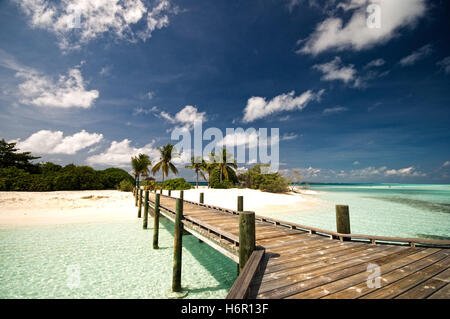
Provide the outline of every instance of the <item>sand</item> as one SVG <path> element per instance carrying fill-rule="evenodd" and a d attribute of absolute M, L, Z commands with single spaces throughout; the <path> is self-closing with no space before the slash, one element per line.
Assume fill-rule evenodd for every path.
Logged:
<path fill-rule="evenodd" d="M 46 225 L 80 223 L 113 222 L 131 220 L 135 220 L 137 216 L 137 209 L 134 205 L 133 194 L 114 190 L 94 190 L 92 191 L 68 191 L 46 192 L 0 192 L 0 227 L 18 226 Z M 204 187 L 193 189 L 183 192 L 186 200 L 198 201 L 200 192 L 204 193 L 205 203 L 226 208 L 236 209 L 237 203 L 237 196 L 244 195 L 244 210 L 255 211 L 257 215 L 275 211 L 291 212 L 297 212 L 310 205 L 315 205 L 317 201 L 314 196 L 314 192 L 304 192 L 300 194 L 293 193 L 287 194 L 277 194 L 262 192 L 258 190 L 244 189 L 208 189 Z M 172 191 L 172 196 L 178 197 L 179 191 Z"/>

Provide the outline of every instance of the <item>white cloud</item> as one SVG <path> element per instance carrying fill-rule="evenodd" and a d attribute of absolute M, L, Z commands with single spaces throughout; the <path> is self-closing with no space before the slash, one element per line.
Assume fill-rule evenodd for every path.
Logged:
<path fill-rule="evenodd" d="M 282 135 L 280 139 L 281 141 L 286 140 L 292 140 L 297 138 L 298 136 L 298 134 L 292 133 L 286 133 Z"/>
<path fill-rule="evenodd" d="M 131 141 L 127 139 L 125 139 L 120 142 L 114 141 L 111 144 L 109 148 L 102 153 L 88 157 L 86 160 L 87 163 L 91 165 L 104 165 L 122 167 L 130 167 L 131 157 L 141 153 L 147 154 L 153 162 L 159 158 L 159 153 L 157 149 L 153 148 L 154 141 L 148 144 L 141 148 L 137 148 L 130 145 Z"/>
<path fill-rule="evenodd" d="M 418 60 L 422 59 L 432 53 L 432 48 L 430 44 L 428 44 L 424 46 L 413 52 L 409 55 L 405 57 L 400 60 L 399 64 L 403 66 L 410 66 L 415 64 Z"/>
<path fill-rule="evenodd" d="M 76 66 L 68 71 L 68 75 L 60 75 L 57 83 L 51 78 L 32 70 L 21 71 L 16 73 L 16 77 L 26 80 L 18 86 L 21 94 L 21 103 L 30 105 L 60 108 L 67 108 L 74 107 L 89 108 L 93 105 L 95 100 L 100 96 L 98 90 L 86 90 L 84 80 L 80 71 Z"/>
<path fill-rule="evenodd" d="M 173 124 L 181 124 L 181 128 L 185 130 L 191 130 L 196 122 L 204 122 L 207 120 L 206 116 L 206 112 L 198 112 L 198 110 L 195 106 L 187 105 L 172 117 L 169 113 L 164 111 L 160 112 L 158 116 L 165 119 Z"/>
<path fill-rule="evenodd" d="M 361 163 L 359 161 L 355 161 L 354 160 L 353 165 L 358 165 Z"/>
<path fill-rule="evenodd" d="M 244 113 L 243 121 L 247 123 L 265 117 L 274 113 L 285 111 L 300 110 L 304 109 L 310 101 L 320 101 L 320 98 L 324 91 L 325 90 L 320 90 L 319 92 L 315 93 L 309 90 L 296 97 L 295 96 L 295 91 L 291 91 L 290 93 L 278 95 L 269 101 L 262 97 L 251 97 L 248 101 L 243 113 Z"/>
<path fill-rule="evenodd" d="M 346 66 L 342 65 L 342 61 L 341 61 L 340 57 L 336 57 L 331 61 L 326 63 L 313 65 L 313 68 L 323 73 L 322 80 L 327 81 L 340 80 L 346 83 L 354 80 L 357 72 L 352 64 Z"/>
<path fill-rule="evenodd" d="M 399 34 L 399 30 L 403 27 L 412 26 L 426 13 L 426 0 L 378 0 L 376 3 L 380 6 L 381 18 L 381 28 L 369 28 L 366 23 L 367 17 L 366 11 L 367 7 L 367 1 L 355 0 L 349 0 L 337 6 L 346 12 L 353 11 L 352 15 L 348 22 L 344 24 L 344 19 L 334 16 L 328 18 L 317 25 L 313 33 L 301 42 L 304 45 L 296 52 L 299 53 L 316 55 L 327 50 L 335 50 L 339 51 L 347 49 L 357 51 L 369 48 L 388 41 Z"/>
<path fill-rule="evenodd" d="M 331 108 L 327 108 L 323 110 L 322 114 L 325 115 L 329 115 L 343 112 L 348 111 L 348 109 L 347 107 L 338 106 Z"/>
<path fill-rule="evenodd" d="M 172 9 L 169 0 L 159 0 L 152 6 L 156 2 L 144 0 L 64 0 L 56 2 L 45 0 L 15 0 L 22 10 L 30 19 L 30 27 L 44 29 L 55 34 L 59 41 L 59 45 L 62 50 L 77 49 L 82 45 L 105 34 L 112 34 L 118 39 L 134 42 L 138 39 L 145 40 L 151 37 L 154 31 L 166 27 L 169 23 L 169 14 L 177 14 L 178 8 Z"/>
<path fill-rule="evenodd" d="M 400 169 L 395 169 L 387 170 L 385 173 L 386 176 L 392 176 L 392 175 L 404 177 L 409 176 L 426 176 L 426 174 L 418 171 L 412 166 L 409 167 Z"/>
<path fill-rule="evenodd" d="M 450 56 L 447 57 L 442 60 L 436 63 L 446 74 L 450 74 Z"/>
<path fill-rule="evenodd" d="M 111 73 L 111 71 L 112 67 L 108 66 L 104 66 L 106 67 L 102 67 L 99 73 L 100 75 L 105 77 L 110 75 Z"/>
<path fill-rule="evenodd" d="M 34 152 L 32 153 L 47 154 L 68 154 L 72 155 L 83 149 L 100 142 L 103 138 L 103 134 L 89 133 L 83 130 L 70 136 L 64 137 L 62 131 L 41 130 L 33 134 L 23 141 L 18 142 L 17 146 L 20 150 Z"/>
<path fill-rule="evenodd" d="M 143 114 L 143 115 L 147 115 L 153 113 L 158 112 L 158 110 L 159 110 L 157 106 L 154 106 L 150 108 L 144 108 L 140 106 L 134 109 L 132 114 L 135 116 Z"/>
<path fill-rule="evenodd" d="M 443 163 L 442 166 L 443 167 L 449 167 L 450 165 L 450 161 L 447 161 Z"/>
<path fill-rule="evenodd" d="M 386 63 L 384 59 L 380 58 L 378 59 L 373 60 L 368 63 L 367 64 L 364 68 L 367 69 L 367 68 L 378 67 L 382 66 Z"/>

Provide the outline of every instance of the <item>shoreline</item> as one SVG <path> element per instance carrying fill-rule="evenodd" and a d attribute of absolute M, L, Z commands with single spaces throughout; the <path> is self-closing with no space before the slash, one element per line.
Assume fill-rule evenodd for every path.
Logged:
<path fill-rule="evenodd" d="M 84 190 L 80 191 L 27 192 L 0 192 L 0 228 L 47 225 L 132 221 L 136 221 L 137 209 L 134 204 L 134 198 L 131 192 L 123 192 L 115 190 Z M 237 209 L 237 196 L 244 196 L 244 210 L 253 210 L 257 215 L 277 211 L 298 211 L 307 206 L 315 205 L 316 200 L 311 193 L 300 194 L 296 193 L 280 194 L 264 192 L 258 190 L 234 188 L 230 189 L 209 189 L 204 187 L 184 191 L 184 199 L 198 202 L 200 192 L 204 193 L 205 203 L 230 209 Z M 179 191 L 172 191 L 172 196 L 179 197 Z"/>

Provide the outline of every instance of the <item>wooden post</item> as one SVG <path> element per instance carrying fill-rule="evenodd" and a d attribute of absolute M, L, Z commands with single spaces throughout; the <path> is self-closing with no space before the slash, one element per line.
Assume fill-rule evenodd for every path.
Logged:
<path fill-rule="evenodd" d="M 184 191 L 182 190 L 180 190 L 180 195 L 179 197 L 182 201 L 184 198 Z"/>
<path fill-rule="evenodd" d="M 170 198 L 171 194 L 171 190 L 168 190 L 168 195 Z"/>
<path fill-rule="evenodd" d="M 182 244 L 183 226 L 182 222 L 183 216 L 183 199 L 176 199 L 176 208 L 174 236 L 174 254 L 173 269 L 172 292 L 181 292 L 181 279 L 182 257 Z"/>
<path fill-rule="evenodd" d="M 238 196 L 237 199 L 237 211 L 243 211 L 243 196 Z"/>
<path fill-rule="evenodd" d="M 139 195 L 138 204 L 138 218 L 141 218 L 142 202 L 142 189 L 139 189 L 139 193 L 138 197 Z"/>
<path fill-rule="evenodd" d="M 155 194 L 154 214 L 154 224 L 153 243 L 153 249 L 157 249 L 159 248 L 158 244 L 159 228 L 159 212 L 160 198 L 160 194 L 158 193 Z"/>
<path fill-rule="evenodd" d="M 148 221 L 149 203 L 149 191 L 147 190 L 145 190 L 144 205 L 144 212 L 143 225 L 143 229 L 147 229 L 148 225 Z"/>
<path fill-rule="evenodd" d="M 350 228 L 350 224 L 349 207 L 346 205 L 336 205 L 336 221 L 337 231 L 338 233 L 349 234 L 351 233 Z"/>
<path fill-rule="evenodd" d="M 204 194 L 202 191 L 200 194 L 199 203 L 203 204 L 204 202 Z"/>
<path fill-rule="evenodd" d="M 255 249 L 256 238 L 255 235 L 255 213 L 250 211 L 244 211 L 239 213 L 239 272 L 241 272 L 245 266 L 246 263 Z"/>

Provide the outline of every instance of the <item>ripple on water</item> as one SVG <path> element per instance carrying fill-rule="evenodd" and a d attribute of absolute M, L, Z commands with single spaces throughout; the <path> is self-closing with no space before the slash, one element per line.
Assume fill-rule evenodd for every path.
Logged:
<path fill-rule="evenodd" d="M 171 285 L 173 252 L 173 224 L 163 219 L 159 234 L 160 250 L 152 250 L 153 229 L 143 230 L 141 221 L 132 222 L 28 227 L 0 229 L 0 298 L 166 298 Z M 224 298 L 236 278 L 236 264 L 205 244 L 201 244 L 194 236 L 183 236 L 183 256 L 182 285 L 189 290 L 188 298 Z"/>

